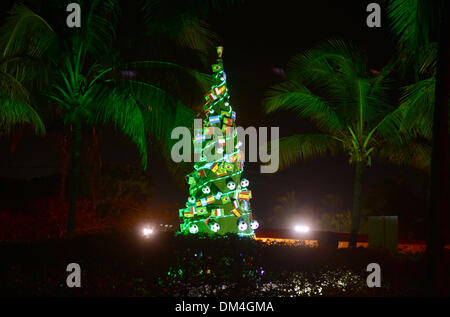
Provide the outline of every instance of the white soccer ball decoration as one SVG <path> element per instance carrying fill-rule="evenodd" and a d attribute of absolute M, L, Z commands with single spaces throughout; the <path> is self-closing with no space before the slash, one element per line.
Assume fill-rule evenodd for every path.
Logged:
<path fill-rule="evenodd" d="M 251 229 L 256 230 L 259 226 L 259 225 L 258 221 L 254 220 L 251 220 L 250 225 Z"/>
<path fill-rule="evenodd" d="M 192 224 L 189 228 L 189 232 L 192 234 L 194 234 L 198 233 L 199 229 L 197 225 L 196 224 Z"/>
<path fill-rule="evenodd" d="M 248 226 L 246 222 L 242 220 L 240 222 L 239 220 L 238 227 L 239 231 L 243 231 L 247 230 Z"/>
<path fill-rule="evenodd" d="M 220 229 L 220 225 L 217 223 L 215 222 L 210 225 L 210 229 L 214 232 L 218 232 Z"/>
<path fill-rule="evenodd" d="M 228 182 L 227 183 L 227 187 L 229 190 L 233 190 L 237 187 L 236 186 L 235 182 L 231 181 L 230 181 Z"/>
<path fill-rule="evenodd" d="M 209 194 L 210 192 L 211 191 L 209 186 L 205 186 L 202 188 L 202 192 L 205 194 Z"/>
<path fill-rule="evenodd" d="M 242 179 L 240 183 L 241 187 L 246 188 L 249 186 L 249 181 L 246 179 Z"/>
<path fill-rule="evenodd" d="M 190 196 L 188 199 L 188 201 L 191 205 L 192 204 L 196 202 L 196 200 L 194 196 Z"/>

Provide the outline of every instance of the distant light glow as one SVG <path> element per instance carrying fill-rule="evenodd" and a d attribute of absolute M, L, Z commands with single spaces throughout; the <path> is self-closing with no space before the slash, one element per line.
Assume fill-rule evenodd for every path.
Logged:
<path fill-rule="evenodd" d="M 305 233 L 310 231 L 310 228 L 308 226 L 302 225 L 296 225 L 294 228 L 295 231 L 298 232 Z"/>
<path fill-rule="evenodd" d="M 155 231 L 151 228 L 149 227 L 145 227 L 142 229 L 142 233 L 144 237 L 148 237 L 152 235 L 154 232 Z"/>

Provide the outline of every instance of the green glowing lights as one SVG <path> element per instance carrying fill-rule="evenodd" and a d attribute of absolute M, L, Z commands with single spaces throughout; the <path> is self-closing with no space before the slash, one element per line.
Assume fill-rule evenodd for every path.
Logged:
<path fill-rule="evenodd" d="M 236 114 L 232 108 L 226 82 L 227 77 L 224 71 L 221 56 L 223 50 L 221 47 L 218 62 L 212 66 L 214 83 L 205 98 L 203 128 L 194 130 L 194 146 L 201 159 L 194 166 L 194 171 L 186 176 L 186 180 L 189 185 L 189 195 L 185 208 L 179 210 L 180 222 L 180 232 L 184 234 L 201 234 L 218 235 L 237 234 L 241 236 L 254 236 L 254 231 L 258 226 L 257 221 L 253 220 L 250 206 L 251 192 L 248 188 L 249 180 L 240 178 L 244 167 L 244 156 L 240 149 L 242 143 L 237 142 L 236 123 Z M 213 158 L 208 154 L 212 150 L 216 151 Z M 208 138 L 212 133 L 214 138 Z"/>

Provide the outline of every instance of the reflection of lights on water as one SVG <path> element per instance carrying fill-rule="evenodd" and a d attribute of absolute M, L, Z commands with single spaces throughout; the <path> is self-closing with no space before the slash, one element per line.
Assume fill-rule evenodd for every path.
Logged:
<path fill-rule="evenodd" d="M 267 292 L 271 294 L 281 294 L 285 296 L 324 296 L 329 290 L 334 291 L 337 289 L 342 292 L 347 292 L 350 287 L 353 291 L 365 287 L 365 279 L 358 275 L 346 270 L 338 269 L 336 270 L 326 270 L 317 275 L 312 276 L 302 273 L 294 273 L 286 280 L 279 280 L 267 282 L 260 285 L 259 289 L 263 294 Z"/>
<path fill-rule="evenodd" d="M 342 269 L 320 271 L 312 275 L 298 272 L 290 274 L 284 278 L 272 280 L 270 278 L 265 281 L 263 277 L 259 278 L 263 280 L 258 284 L 254 294 L 261 296 L 273 295 L 294 297 L 299 296 L 327 296 L 336 294 L 336 291 L 344 293 L 350 292 L 353 293 L 366 288 L 366 279 L 348 270 Z M 234 287 L 234 283 L 228 282 L 221 285 L 210 285 L 206 284 L 196 287 L 180 281 L 179 285 L 189 286 L 188 296 L 193 296 L 216 295 L 230 287 Z M 199 274 L 208 274 L 207 270 L 201 270 Z M 266 273 L 263 268 L 260 268 L 260 274 Z"/>
<path fill-rule="evenodd" d="M 308 226 L 302 225 L 296 225 L 294 228 L 295 231 L 298 232 L 304 233 L 309 232 L 310 228 Z"/>

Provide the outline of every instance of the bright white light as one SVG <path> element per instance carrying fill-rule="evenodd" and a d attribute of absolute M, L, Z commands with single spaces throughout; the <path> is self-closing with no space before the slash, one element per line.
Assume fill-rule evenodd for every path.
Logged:
<path fill-rule="evenodd" d="M 148 237 L 154 233 L 153 229 L 148 227 L 144 227 L 142 230 L 142 232 L 143 236 Z"/>
<path fill-rule="evenodd" d="M 309 232 L 310 228 L 308 226 L 300 225 L 296 225 L 294 228 L 295 231 L 298 232 L 304 233 Z"/>

